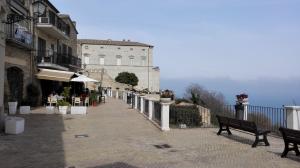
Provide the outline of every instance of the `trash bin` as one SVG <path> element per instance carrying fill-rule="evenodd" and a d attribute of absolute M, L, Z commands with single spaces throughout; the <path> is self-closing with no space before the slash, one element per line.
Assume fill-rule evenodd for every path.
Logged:
<path fill-rule="evenodd" d="M 5 120 L 5 133 L 8 134 L 20 134 L 24 132 L 25 119 L 20 117 L 7 117 Z"/>

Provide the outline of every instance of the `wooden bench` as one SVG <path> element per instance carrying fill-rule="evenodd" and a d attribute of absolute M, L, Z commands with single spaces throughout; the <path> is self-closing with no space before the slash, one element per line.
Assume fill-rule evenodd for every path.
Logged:
<path fill-rule="evenodd" d="M 219 123 L 219 126 L 220 128 L 217 134 L 218 135 L 220 135 L 222 131 L 228 131 L 226 132 L 230 135 L 232 134 L 229 128 L 231 127 L 232 128 L 241 130 L 255 134 L 255 140 L 253 144 L 252 143 L 252 147 L 256 147 L 259 142 L 264 142 L 266 146 L 268 146 L 270 145 L 267 138 L 267 134 L 271 132 L 268 130 L 259 129 L 256 125 L 255 122 L 248 121 L 225 117 L 217 115 L 218 116 L 216 116 Z M 263 136 L 262 140 L 258 137 Z"/>
<path fill-rule="evenodd" d="M 295 151 L 297 157 L 298 155 L 299 157 L 300 153 L 297 145 L 300 145 L 300 132 L 299 130 L 295 130 L 281 127 L 280 126 L 279 130 L 282 134 L 285 145 L 284 151 L 283 152 L 281 156 L 282 157 L 286 157 L 287 153 L 292 150 Z M 289 146 L 292 145 L 292 147 Z"/>

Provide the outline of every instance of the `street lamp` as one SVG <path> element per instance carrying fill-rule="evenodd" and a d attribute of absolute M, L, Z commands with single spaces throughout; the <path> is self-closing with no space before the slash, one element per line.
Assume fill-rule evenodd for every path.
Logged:
<path fill-rule="evenodd" d="M 46 5 L 43 1 L 39 0 L 36 1 L 32 3 L 33 10 L 33 14 L 38 17 L 42 16 L 42 14 L 43 16 L 46 10 Z"/>

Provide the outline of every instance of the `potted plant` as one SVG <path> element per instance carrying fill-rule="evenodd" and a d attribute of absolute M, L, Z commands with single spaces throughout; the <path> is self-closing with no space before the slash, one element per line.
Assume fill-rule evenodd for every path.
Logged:
<path fill-rule="evenodd" d="M 97 94 L 94 92 L 92 92 L 90 96 L 90 99 L 93 106 L 97 106 Z"/>
<path fill-rule="evenodd" d="M 12 115 L 16 114 L 18 102 L 17 101 L 15 98 L 11 98 L 8 103 L 9 107 L 9 114 Z"/>
<path fill-rule="evenodd" d="M 160 101 L 163 102 L 170 102 L 174 96 L 173 92 L 170 90 L 165 90 L 161 92 L 160 97 Z"/>
<path fill-rule="evenodd" d="M 67 114 L 68 108 L 70 105 L 70 103 L 64 100 L 58 100 L 59 112 L 59 114 L 63 114 L 63 115 Z"/>
<path fill-rule="evenodd" d="M 19 112 L 21 113 L 19 114 L 30 114 L 31 110 L 30 112 L 31 108 L 30 110 L 30 103 L 25 99 L 23 100 L 22 100 Z"/>

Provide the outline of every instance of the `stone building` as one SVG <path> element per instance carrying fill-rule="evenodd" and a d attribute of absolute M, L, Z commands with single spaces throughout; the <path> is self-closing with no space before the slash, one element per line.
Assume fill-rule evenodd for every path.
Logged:
<path fill-rule="evenodd" d="M 5 62 L 5 102 L 8 102 L 11 98 L 20 102 L 26 97 L 26 87 L 30 84 L 34 84 L 42 94 L 39 100 L 45 100 L 41 98 L 49 95 L 52 91 L 62 87 L 66 80 L 58 77 L 63 74 L 68 74 L 68 71 L 77 72 L 81 67 L 81 60 L 77 56 L 77 33 L 75 22 L 72 21 L 69 15 L 61 14 L 55 6 L 48 0 L 42 0 L 46 6 L 45 12 L 39 17 L 33 14 L 33 8 L 32 4 L 35 0 L 6 0 L 9 9 L 8 13 L 24 17 L 21 20 L 5 26 L 6 39 Z"/>
<path fill-rule="evenodd" d="M 4 90 L 4 73 L 5 69 L 4 66 L 5 48 L 6 44 L 5 39 L 5 24 L 2 22 L 0 22 L 0 133 L 1 131 L 3 126 L 4 112 L 3 106 Z M 0 21 L 6 20 L 6 17 L 8 10 L 6 3 L 6 1 L 0 1 Z"/>
<path fill-rule="evenodd" d="M 46 13 L 42 16 L 37 19 L 35 35 L 36 37 L 36 42 L 35 47 L 37 52 L 35 53 L 37 66 L 39 71 L 36 76 L 39 80 L 41 87 L 43 100 L 45 100 L 52 91 L 61 92 L 63 87 L 69 85 L 67 80 L 59 78 L 63 74 L 67 75 L 69 71 L 74 72 L 78 72 L 81 67 L 81 59 L 77 55 L 77 36 L 78 32 L 76 28 L 76 25 L 69 15 L 65 14 L 61 14 L 57 8 L 53 4 L 47 0 L 43 0 L 47 5 Z"/>
<path fill-rule="evenodd" d="M 135 73 L 139 80 L 138 86 L 135 88 L 139 90 L 148 89 L 150 91 L 155 92 L 159 91 L 160 87 L 160 72 L 159 68 L 153 66 L 153 46 L 137 42 L 128 41 L 99 40 L 83 39 L 79 39 L 78 42 L 78 54 L 82 60 L 83 68 L 91 77 L 101 81 L 103 87 L 112 87 L 115 85 L 111 82 L 121 72 L 128 72 Z"/>
<path fill-rule="evenodd" d="M 5 96 L 4 100 L 6 105 L 8 101 L 16 101 L 21 102 L 25 94 L 26 87 L 29 83 L 33 81 L 32 75 L 33 69 L 33 63 L 32 54 L 33 46 L 32 21 L 29 19 L 23 19 L 19 21 L 12 23 L 5 23 L 6 44 L 5 55 L 4 59 L 5 63 L 5 77 L 4 92 Z M 31 0 L 26 1 L 18 0 L 7 0 L 8 10 L 9 8 L 7 18 L 5 18 L 5 21 L 9 20 L 9 16 L 31 16 L 30 6 L 32 2 Z"/>

